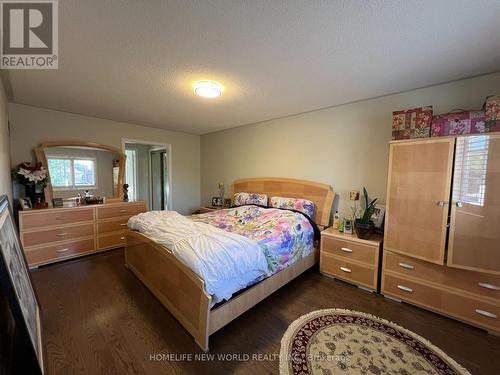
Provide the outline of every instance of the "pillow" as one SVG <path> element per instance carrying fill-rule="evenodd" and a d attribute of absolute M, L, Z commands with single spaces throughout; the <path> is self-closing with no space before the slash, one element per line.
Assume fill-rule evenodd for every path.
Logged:
<path fill-rule="evenodd" d="M 235 193 L 233 197 L 233 206 L 249 205 L 254 204 L 256 205 L 267 206 L 268 200 L 268 198 L 266 194 L 239 192 L 241 193 Z"/>
<path fill-rule="evenodd" d="M 297 198 L 273 197 L 271 199 L 271 207 L 278 208 L 282 208 L 296 210 L 305 214 L 312 218 L 314 217 L 314 210 L 315 206 L 314 202 L 305 199 Z"/>

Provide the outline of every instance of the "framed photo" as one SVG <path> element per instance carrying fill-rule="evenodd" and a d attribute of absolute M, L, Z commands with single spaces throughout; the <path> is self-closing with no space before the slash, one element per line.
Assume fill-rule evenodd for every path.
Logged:
<path fill-rule="evenodd" d="M 375 227 L 379 228 L 382 227 L 384 221 L 385 211 L 385 205 L 380 204 L 376 204 L 374 213 L 372 215 L 371 219 L 373 222 Z"/>
<path fill-rule="evenodd" d="M 226 208 L 230 208 L 232 204 L 231 198 L 225 198 L 224 201 L 224 207 Z"/>
<path fill-rule="evenodd" d="M 214 207 L 222 207 L 223 201 L 222 203 L 222 198 L 220 197 L 212 197 L 212 201 L 211 205 Z"/>
<path fill-rule="evenodd" d="M 29 210 L 33 208 L 32 205 L 31 200 L 28 198 L 20 198 L 18 199 L 21 209 L 24 210 Z"/>
<path fill-rule="evenodd" d="M 39 302 L 33 286 L 27 264 L 12 216 L 7 196 L 3 194 L 0 198 L 0 283 L 15 322 L 16 334 L 19 338 L 19 344 L 22 348 L 22 366 L 29 369 L 31 374 L 43 374 L 43 358 Z"/>

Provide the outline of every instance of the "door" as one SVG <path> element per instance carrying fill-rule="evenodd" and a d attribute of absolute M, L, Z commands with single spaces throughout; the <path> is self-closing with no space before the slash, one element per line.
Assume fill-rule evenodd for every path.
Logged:
<path fill-rule="evenodd" d="M 453 185 L 453 195 L 451 211 L 450 234 L 447 265 L 454 267 L 480 271 L 495 274 L 500 274 L 500 135 L 482 135 L 458 138 L 455 159 Z"/>
<path fill-rule="evenodd" d="M 450 196 L 454 146 L 455 140 L 449 138 L 391 143 L 390 148 L 386 219 L 384 242 L 384 249 L 394 252 L 440 264 L 444 264 L 444 259 Z"/>
<path fill-rule="evenodd" d="M 166 154 L 166 150 L 159 150 L 155 151 L 151 151 L 151 210 L 163 210 L 167 209 L 166 204 L 167 200 L 166 181 L 167 171 Z"/>

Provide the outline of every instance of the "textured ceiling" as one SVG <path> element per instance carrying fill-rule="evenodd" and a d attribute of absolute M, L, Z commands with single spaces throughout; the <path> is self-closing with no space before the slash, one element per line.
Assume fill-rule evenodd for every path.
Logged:
<path fill-rule="evenodd" d="M 211 1 L 59 0 L 59 71 L 9 71 L 14 102 L 150 126 L 200 134 L 335 105 L 500 70 L 500 0 L 424 0 L 418 1 L 402 0 L 258 1 L 228 0 Z M 214 100 L 195 97 L 191 86 L 194 79 L 216 79 L 225 85 L 224 96 Z"/>

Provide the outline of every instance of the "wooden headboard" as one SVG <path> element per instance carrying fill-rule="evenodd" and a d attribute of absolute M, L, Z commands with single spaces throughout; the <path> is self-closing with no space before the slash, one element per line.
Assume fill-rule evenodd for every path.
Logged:
<path fill-rule="evenodd" d="M 255 178 L 235 180 L 232 189 L 232 193 L 242 192 L 267 194 L 269 200 L 274 196 L 294 198 L 301 198 L 310 200 L 315 203 L 315 217 L 313 218 L 316 224 L 324 226 L 328 226 L 329 224 L 332 205 L 335 195 L 330 185 L 309 181 L 296 179 L 282 178 L 271 178 Z"/>

